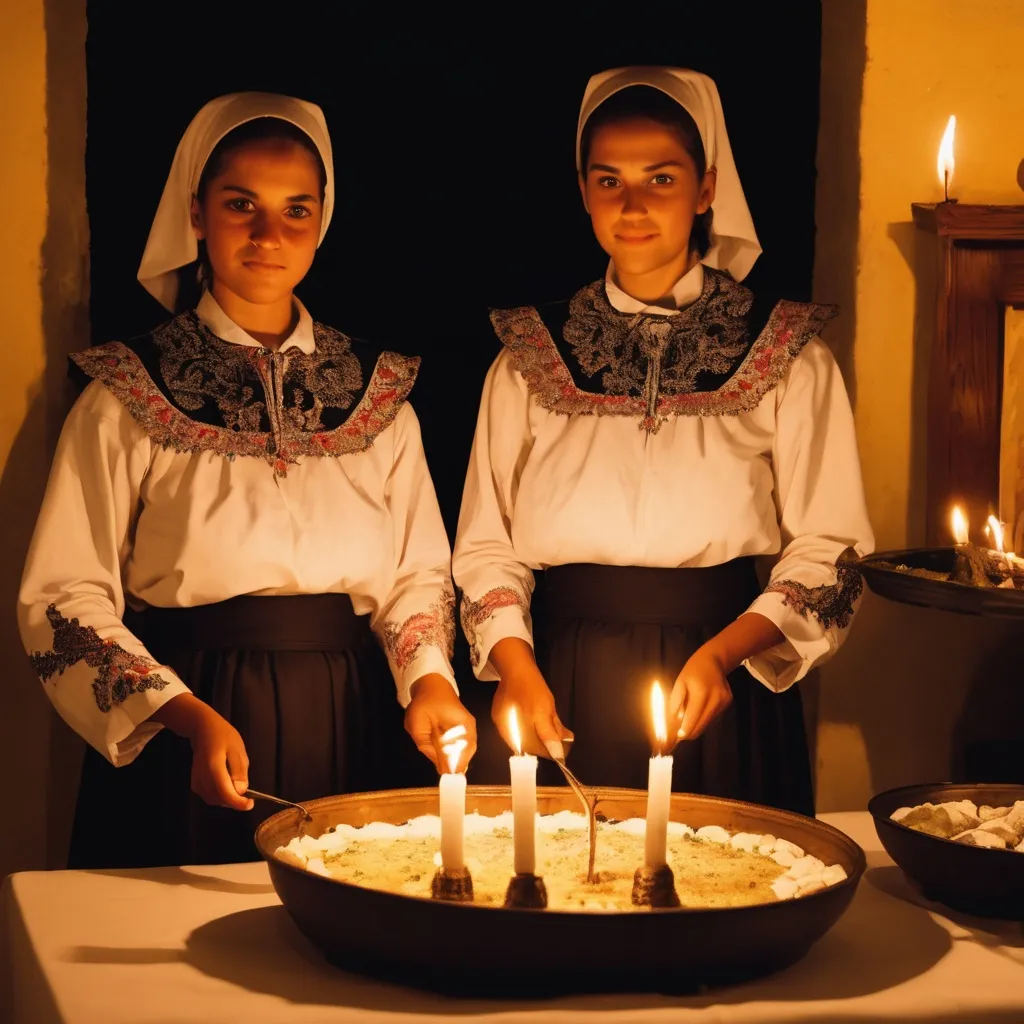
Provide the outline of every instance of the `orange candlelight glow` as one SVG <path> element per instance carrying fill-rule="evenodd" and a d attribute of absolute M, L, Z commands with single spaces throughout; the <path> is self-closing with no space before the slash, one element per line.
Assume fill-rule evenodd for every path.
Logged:
<path fill-rule="evenodd" d="M 948 190 L 953 178 L 955 163 L 953 149 L 956 121 L 955 115 L 951 115 L 948 122 L 939 147 L 937 165 L 939 181 L 943 185 L 945 197 L 948 201 Z"/>
<path fill-rule="evenodd" d="M 651 692 L 651 710 L 655 736 L 660 748 L 667 743 L 667 731 L 665 698 L 659 682 L 655 680 Z"/>
<path fill-rule="evenodd" d="M 958 545 L 967 544 L 969 539 L 968 524 L 962 511 L 959 506 L 954 506 L 951 518 L 951 526 L 955 542 Z"/>
<path fill-rule="evenodd" d="M 450 773 L 455 774 L 461 754 L 468 744 L 466 738 L 466 728 L 461 724 L 446 731 L 441 737 L 441 752 L 446 756 Z"/>
<path fill-rule="evenodd" d="M 511 707 L 509 711 L 509 717 L 508 722 L 509 732 L 512 739 L 516 755 L 521 757 L 522 753 L 521 736 L 518 724 L 518 717 L 515 707 Z"/>

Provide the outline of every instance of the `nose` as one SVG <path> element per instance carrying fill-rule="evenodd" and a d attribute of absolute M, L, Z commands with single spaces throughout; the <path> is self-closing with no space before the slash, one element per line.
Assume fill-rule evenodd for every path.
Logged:
<path fill-rule="evenodd" d="M 271 219 L 267 217 L 265 213 L 261 213 L 252 222 L 250 234 L 250 241 L 253 246 L 259 249 L 269 249 L 274 250 L 279 248 L 281 243 L 281 236 L 278 228 Z"/>
<path fill-rule="evenodd" d="M 627 187 L 623 190 L 623 198 L 622 215 L 640 218 L 646 216 L 648 212 L 642 189 L 635 189 Z"/>

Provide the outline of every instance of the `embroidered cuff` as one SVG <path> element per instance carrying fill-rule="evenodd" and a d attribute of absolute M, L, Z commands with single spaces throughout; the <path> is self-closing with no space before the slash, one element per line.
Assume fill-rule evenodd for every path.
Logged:
<path fill-rule="evenodd" d="M 787 606 L 781 593 L 766 591 L 753 602 L 747 611 L 761 615 L 773 622 L 785 638 L 784 642 L 747 660 L 744 665 L 757 680 L 774 692 L 782 692 L 803 678 L 813 666 L 830 656 L 838 645 L 831 631 L 823 630 L 817 620 Z"/>
<path fill-rule="evenodd" d="M 163 688 L 134 693 L 112 711 L 106 724 L 105 747 L 96 747 L 117 768 L 131 763 L 141 753 L 144 747 L 163 727 L 160 723 L 153 721 L 151 715 L 170 699 L 184 693 L 192 691 L 166 667 L 161 667 L 161 674 L 167 681 Z"/>
<path fill-rule="evenodd" d="M 494 681 L 499 678 L 489 660 L 490 651 L 497 642 L 508 637 L 518 637 L 533 646 L 533 641 L 528 601 L 517 587 L 503 586 L 487 591 L 479 601 L 471 601 L 463 594 L 461 609 L 461 621 L 470 649 L 470 659 L 476 677 L 483 681 Z"/>
<path fill-rule="evenodd" d="M 458 696 L 459 690 L 448 658 L 439 647 L 431 645 L 422 645 L 406 668 L 395 673 L 398 701 L 403 708 L 407 707 L 411 699 L 410 692 L 413 684 L 419 679 L 428 674 L 437 674 L 446 678 Z"/>

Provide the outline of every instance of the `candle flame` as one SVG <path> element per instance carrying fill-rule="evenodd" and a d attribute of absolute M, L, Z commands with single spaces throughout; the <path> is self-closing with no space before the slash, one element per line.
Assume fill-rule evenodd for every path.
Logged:
<path fill-rule="evenodd" d="M 946 190 L 952 182 L 955 164 L 953 149 L 956 121 L 955 115 L 951 115 L 948 122 L 939 147 L 937 165 L 938 175 L 940 183 Z"/>
<path fill-rule="evenodd" d="M 651 692 L 651 710 L 656 740 L 661 747 L 667 742 L 667 732 L 665 698 L 659 682 L 655 680 Z"/>
<path fill-rule="evenodd" d="M 441 737 L 441 749 L 447 760 L 449 772 L 455 774 L 461 754 L 468 745 L 468 741 L 464 738 L 467 734 L 466 726 L 462 725 L 457 725 L 446 731 Z"/>
<path fill-rule="evenodd" d="M 509 709 L 509 729 L 516 755 L 521 757 L 522 751 L 521 737 L 518 723 L 518 718 L 515 706 Z"/>
<path fill-rule="evenodd" d="M 994 541 L 997 549 L 1001 554 L 1004 553 L 1004 533 L 1003 524 L 993 515 L 989 515 L 987 523 L 987 531 Z"/>
<path fill-rule="evenodd" d="M 955 543 L 959 545 L 968 543 L 969 538 L 968 523 L 962 511 L 959 506 L 954 506 L 951 518 L 951 526 L 954 537 Z"/>

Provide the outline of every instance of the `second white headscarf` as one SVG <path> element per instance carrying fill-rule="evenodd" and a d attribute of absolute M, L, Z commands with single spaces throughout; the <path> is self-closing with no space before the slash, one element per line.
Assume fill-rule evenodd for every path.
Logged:
<path fill-rule="evenodd" d="M 708 266 L 727 271 L 739 282 L 748 274 L 762 251 L 752 220 L 732 154 L 719 93 L 713 79 L 692 70 L 667 67 L 632 66 L 605 71 L 593 76 L 588 83 L 581 106 L 576 137 L 576 164 L 579 171 L 581 159 L 580 144 L 584 126 L 596 109 L 611 96 L 625 88 L 641 85 L 655 88 L 672 98 L 690 114 L 697 126 L 704 146 L 707 168 L 716 167 L 717 176 L 709 252 L 701 260 Z"/>

